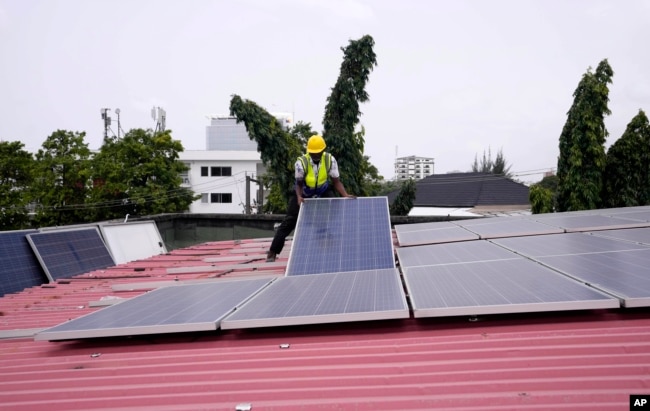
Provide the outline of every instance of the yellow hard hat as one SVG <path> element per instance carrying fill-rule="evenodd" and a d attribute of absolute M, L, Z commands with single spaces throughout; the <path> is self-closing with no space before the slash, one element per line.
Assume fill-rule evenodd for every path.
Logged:
<path fill-rule="evenodd" d="M 326 149 L 326 144 L 322 136 L 318 135 L 314 135 L 309 138 L 307 145 L 307 152 L 310 153 L 319 153 Z"/>

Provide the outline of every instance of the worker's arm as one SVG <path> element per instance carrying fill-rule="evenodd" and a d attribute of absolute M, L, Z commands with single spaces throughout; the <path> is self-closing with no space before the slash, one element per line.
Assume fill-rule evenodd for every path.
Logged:
<path fill-rule="evenodd" d="M 295 188 L 295 192 L 298 206 L 299 206 L 303 203 L 304 199 L 302 195 L 303 194 L 304 180 L 300 179 L 296 180 Z"/>
<path fill-rule="evenodd" d="M 339 194 L 343 197 L 352 198 L 357 198 L 353 195 L 348 194 L 343 184 L 340 180 L 339 178 L 332 178 L 332 182 L 334 187 Z"/>

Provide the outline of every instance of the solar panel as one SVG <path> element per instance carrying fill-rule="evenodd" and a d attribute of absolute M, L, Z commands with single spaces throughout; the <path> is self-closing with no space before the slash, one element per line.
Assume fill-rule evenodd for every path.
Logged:
<path fill-rule="evenodd" d="M 30 287 L 37 286 L 47 282 L 47 278 L 26 238 L 26 234 L 36 233 L 36 230 L 20 230 L 14 231 L 0 232 L 0 296 L 11 293 L 18 292 Z"/>
<path fill-rule="evenodd" d="M 465 242 L 428 245 L 400 248 L 396 249 L 401 268 L 409 267 L 429 265 L 450 264 L 477 261 L 485 261 L 505 259 L 519 258 L 517 255 L 496 245 L 483 240 L 478 240 Z"/>
<path fill-rule="evenodd" d="M 484 239 L 508 237 L 514 237 L 536 235 L 559 233 L 563 233 L 564 229 L 535 221 L 525 218 L 491 218 L 482 220 L 481 219 L 480 224 L 474 221 L 470 224 L 466 224 L 462 221 L 455 223 Z"/>
<path fill-rule="evenodd" d="M 388 202 L 386 197 L 367 197 L 355 199 L 340 198 L 310 199 L 302 204 L 300 211 L 287 267 L 286 275 L 297 275 L 391 268 L 395 267 Z"/>
<path fill-rule="evenodd" d="M 102 269 L 115 265 L 114 261 L 100 235 L 99 231 L 96 227 L 82 229 L 51 231 L 29 234 L 27 238 L 42 267 L 51 282 L 61 278 L 68 278 L 95 270 Z"/>
<path fill-rule="evenodd" d="M 458 226 L 449 222 L 433 222 L 431 223 L 407 224 L 396 225 L 395 228 L 396 235 L 400 246 L 407 246 L 431 244 L 465 241 L 474 240 L 480 237 L 464 228 Z"/>
<path fill-rule="evenodd" d="M 227 329 L 308 324 L 375 320 L 382 319 L 409 318 L 409 312 L 398 269 L 393 268 L 373 270 L 283 277 L 222 321 L 221 328 Z"/>
<path fill-rule="evenodd" d="M 411 267 L 404 269 L 404 276 L 415 317 L 427 317 L 492 314 L 587 309 L 619 308 L 620 304 L 617 299 L 581 284 L 527 259 L 517 257 L 516 259 L 432 266 Z"/>
<path fill-rule="evenodd" d="M 272 279 L 266 278 L 249 280 L 219 281 L 197 284 L 163 287 L 73 320 L 45 330 L 35 335 L 35 340 L 58 340 L 103 337 L 216 330 L 221 320 L 234 309 L 270 283 Z"/>
<path fill-rule="evenodd" d="M 646 222 L 620 218 L 599 214 L 565 214 L 561 215 L 549 214 L 538 214 L 533 217 L 535 220 L 545 224 L 552 225 L 564 229 L 568 232 L 579 232 L 609 229 L 623 228 L 642 227 L 649 226 L 650 223 Z"/>
<path fill-rule="evenodd" d="M 536 258 L 540 262 L 588 284 L 591 286 L 613 294 L 620 298 L 625 307 L 635 307 L 650 306 L 650 249 L 646 248 L 628 251 L 606 252 L 594 254 L 587 254 L 541 257 Z"/>
<path fill-rule="evenodd" d="M 154 221 L 135 222 L 110 224 L 103 224 L 99 226 L 103 238 L 114 259 L 116 264 L 120 264 L 133 261 L 145 259 L 153 256 L 168 253 L 156 225 Z"/>
<path fill-rule="evenodd" d="M 585 254 L 590 254 L 613 251 L 622 251 L 649 248 L 645 246 L 603 237 L 590 235 L 582 233 L 568 233 L 564 234 L 554 234 L 542 236 L 523 237 L 498 239 L 490 240 L 492 243 L 500 245 L 522 255 L 533 257 L 560 255 Z"/>
<path fill-rule="evenodd" d="M 646 245 L 650 245 L 650 228 L 634 228 L 630 229 L 610 230 L 597 231 L 590 234 L 597 236 L 618 239 L 628 241 Z"/>
<path fill-rule="evenodd" d="M 646 209 L 647 210 L 629 211 L 631 210 L 617 212 L 612 216 L 623 219 L 628 219 L 637 221 L 650 222 L 650 210 Z M 636 206 L 634 209 L 637 210 Z"/>

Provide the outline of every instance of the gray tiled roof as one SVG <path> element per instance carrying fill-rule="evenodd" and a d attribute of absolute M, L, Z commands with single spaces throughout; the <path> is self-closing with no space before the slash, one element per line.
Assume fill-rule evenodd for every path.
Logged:
<path fill-rule="evenodd" d="M 487 173 L 472 173 L 434 174 L 416 182 L 416 199 L 413 206 L 440 207 L 466 207 L 512 205 L 529 205 L 529 189 L 526 185 L 511 180 L 505 177 Z M 393 201 L 398 191 L 389 194 L 389 202 Z"/>

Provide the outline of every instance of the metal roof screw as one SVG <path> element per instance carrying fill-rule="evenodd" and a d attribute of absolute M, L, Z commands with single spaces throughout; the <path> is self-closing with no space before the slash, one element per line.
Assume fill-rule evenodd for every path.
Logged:
<path fill-rule="evenodd" d="M 236 404 L 235 410 L 238 411 L 250 411 L 252 408 L 252 404 L 250 403 L 241 403 L 237 405 Z"/>
<path fill-rule="evenodd" d="M 101 354 L 101 353 L 94 353 L 89 356 L 92 358 L 96 358 L 102 355 Z"/>
<path fill-rule="evenodd" d="M 279 347 L 281 349 L 286 349 L 290 348 L 290 344 L 288 343 L 282 343 L 284 344 L 280 344 Z"/>

